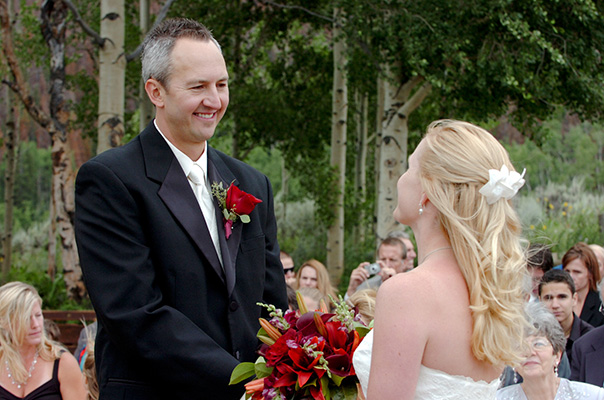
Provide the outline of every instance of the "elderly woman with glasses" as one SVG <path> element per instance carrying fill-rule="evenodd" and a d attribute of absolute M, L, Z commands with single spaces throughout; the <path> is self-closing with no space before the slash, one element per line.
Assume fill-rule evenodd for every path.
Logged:
<path fill-rule="evenodd" d="M 604 400 L 604 388 L 580 382 L 571 381 L 557 376 L 557 369 L 564 350 L 566 340 L 562 328 L 551 312 L 538 303 L 532 303 L 527 306 L 527 313 L 531 326 L 527 333 L 526 357 L 516 369 L 524 379 L 522 383 L 513 385 L 500 389 L 497 393 L 497 400 L 569 400 L 574 399 L 597 400 Z"/>

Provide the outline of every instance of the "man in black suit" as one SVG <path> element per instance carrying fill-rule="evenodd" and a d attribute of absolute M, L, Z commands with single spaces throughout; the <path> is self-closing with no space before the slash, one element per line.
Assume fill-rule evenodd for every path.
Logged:
<path fill-rule="evenodd" d="M 574 344 L 572 351 L 571 374 L 570 380 L 579 381 L 592 384 L 600 387 L 604 386 L 604 326 L 600 326 L 592 330 L 578 339 Z M 600 298 L 604 303 L 604 278 L 600 283 Z M 603 306 L 600 306 L 600 312 L 604 314 Z"/>
<path fill-rule="evenodd" d="M 145 38 L 142 61 L 146 92 L 156 107 L 156 119 L 137 137 L 125 146 L 104 153 L 82 165 L 76 181 L 76 236 L 86 285 L 99 320 L 95 354 L 101 399 L 239 399 L 243 393 L 243 386 L 228 386 L 231 371 L 241 361 L 254 361 L 261 309 L 256 302 L 270 303 L 284 309 L 288 306 L 277 240 L 271 184 L 266 177 L 249 166 L 206 145 L 229 103 L 228 74 L 219 45 L 203 25 L 187 19 L 174 19 L 163 22 Z M 220 203 L 211 194 L 213 183 L 228 188 L 231 183 L 262 201 L 246 217 L 236 216 L 234 223 L 226 223 Z"/>

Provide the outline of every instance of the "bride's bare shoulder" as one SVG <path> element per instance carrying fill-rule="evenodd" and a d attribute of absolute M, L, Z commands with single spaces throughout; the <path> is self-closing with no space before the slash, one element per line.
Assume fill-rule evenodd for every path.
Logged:
<path fill-rule="evenodd" d="M 423 265 L 408 272 L 398 274 L 384 282 L 380 287 L 377 295 L 388 300 L 411 301 L 416 305 L 418 299 L 433 299 L 441 296 L 435 296 L 435 293 L 450 293 L 460 291 L 465 294 L 467 288 L 461 272 L 454 262 L 437 265 Z"/>

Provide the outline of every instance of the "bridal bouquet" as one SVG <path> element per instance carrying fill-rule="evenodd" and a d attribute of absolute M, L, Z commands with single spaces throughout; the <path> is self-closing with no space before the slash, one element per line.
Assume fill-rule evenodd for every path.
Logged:
<path fill-rule="evenodd" d="M 300 314 L 289 310 L 284 313 L 272 305 L 258 304 L 267 308 L 272 318 L 270 320 L 260 319 L 261 327 L 257 336 L 264 343 L 259 352 L 260 356 L 255 363 L 248 362 L 239 364 L 233 371 L 230 384 L 236 384 L 255 375 L 256 379 L 246 384 L 246 399 L 261 400 L 291 400 L 295 399 L 336 400 L 341 399 L 352 400 L 357 398 L 357 379 L 352 363 L 352 357 L 361 340 L 369 330 L 361 321 L 359 316 L 340 298 L 334 313 L 328 313 L 323 302 L 320 311 L 308 311 L 300 294 L 298 292 L 298 303 L 300 307 Z"/>

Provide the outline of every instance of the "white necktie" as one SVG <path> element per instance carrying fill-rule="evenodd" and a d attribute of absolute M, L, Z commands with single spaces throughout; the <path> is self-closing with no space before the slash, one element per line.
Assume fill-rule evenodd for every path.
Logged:
<path fill-rule="evenodd" d="M 200 164 L 194 163 L 189 173 L 188 177 L 193 183 L 193 188 L 211 236 L 212 241 L 216 250 L 219 259 L 222 266 L 222 255 L 220 249 L 220 247 L 215 210 L 213 201 L 205 180 L 206 176 Z"/>

